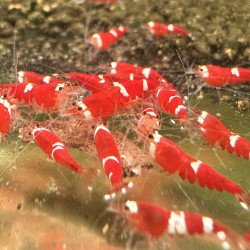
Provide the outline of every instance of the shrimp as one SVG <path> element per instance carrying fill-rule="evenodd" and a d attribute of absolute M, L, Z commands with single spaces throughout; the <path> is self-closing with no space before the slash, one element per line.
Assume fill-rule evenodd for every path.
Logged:
<path fill-rule="evenodd" d="M 53 82 L 58 82 L 58 79 L 54 77 L 48 76 L 44 76 L 39 74 L 35 72 L 27 71 L 19 71 L 18 74 L 18 82 L 20 83 L 24 83 L 41 84 L 47 84 Z"/>
<path fill-rule="evenodd" d="M 80 84 L 85 88 L 93 93 L 97 93 L 106 89 L 104 83 L 105 83 L 105 79 L 104 81 L 103 78 L 97 75 L 92 74 L 88 74 L 79 72 L 69 72 L 71 73 L 64 74 L 60 74 L 57 76 L 68 78 L 66 79 L 72 80 Z"/>
<path fill-rule="evenodd" d="M 231 85 L 240 84 L 245 82 L 250 81 L 250 69 L 242 68 L 238 67 L 230 68 L 224 68 L 219 66 L 211 65 L 204 65 L 202 66 L 198 66 L 198 70 L 196 69 L 192 70 L 192 73 L 193 72 L 202 78 L 206 85 L 213 88 L 218 87 L 223 87 L 227 85 Z"/>
<path fill-rule="evenodd" d="M 127 76 L 129 79 L 131 74 L 142 75 L 144 76 L 144 78 L 153 80 L 158 81 L 164 82 L 166 81 L 162 78 L 164 77 L 156 71 L 150 68 L 145 68 L 137 65 L 131 64 L 124 62 L 112 62 L 111 65 L 111 74 L 123 74 L 123 75 L 127 74 Z"/>
<path fill-rule="evenodd" d="M 126 191 L 126 187 L 132 188 L 133 184 L 132 182 L 128 183 L 124 183 L 123 176 L 122 162 L 121 159 L 116 143 L 112 135 L 108 129 L 103 125 L 98 125 L 95 132 L 94 137 L 96 148 L 106 174 L 108 177 L 112 185 L 114 190 L 111 192 L 111 195 L 107 194 L 104 198 L 108 200 L 112 197 L 116 196 L 114 192 L 113 191 L 116 191 L 121 190 L 124 194 Z"/>
<path fill-rule="evenodd" d="M 145 77 L 145 76 L 141 74 L 131 73 L 121 73 L 117 74 L 107 73 L 105 74 L 101 74 L 97 76 L 102 79 L 103 82 L 107 82 L 105 81 L 112 82 L 122 82 L 128 80 L 137 80 L 144 79 Z"/>
<path fill-rule="evenodd" d="M 246 139 L 232 132 L 218 119 L 205 111 L 202 111 L 197 118 L 198 126 L 199 130 L 202 135 L 207 141 L 209 143 L 213 145 L 214 145 L 218 143 L 222 149 L 226 149 L 229 153 L 234 153 L 238 156 L 243 158 L 248 159 L 250 158 L 250 142 Z"/>
<path fill-rule="evenodd" d="M 107 32 L 100 32 L 93 35 L 89 38 L 91 44 L 97 49 L 101 50 L 105 50 L 112 46 L 115 42 L 122 38 L 123 35 L 127 32 L 127 28 L 122 26 L 118 27 L 120 28 L 114 28 Z"/>
<path fill-rule="evenodd" d="M 40 127 L 33 129 L 32 133 L 33 137 L 34 140 L 43 151 L 58 163 L 63 165 L 81 175 L 85 172 L 85 169 L 74 159 L 66 148 L 61 139 L 54 134 L 54 133 L 49 130 L 45 128 L 38 128 Z"/>
<path fill-rule="evenodd" d="M 11 125 L 12 111 L 15 110 L 16 110 L 16 108 L 14 104 L 4 96 L 3 96 L 1 97 L 0 98 L 0 139 L 1 139 L 9 133 L 10 123 Z"/>
<path fill-rule="evenodd" d="M 66 110 L 65 113 L 67 115 L 76 115 L 88 120 L 101 119 L 109 117 L 116 113 L 118 110 L 128 106 L 129 100 L 129 96 L 126 90 L 121 85 L 117 85 L 117 87 L 113 87 L 108 91 L 95 93 L 90 95 L 86 97 L 78 103 L 73 103 L 73 108 Z"/>
<path fill-rule="evenodd" d="M 154 133 L 148 135 L 149 141 L 149 149 L 152 156 L 157 163 L 166 171 L 173 175 L 177 170 L 179 175 L 182 179 L 186 179 L 193 184 L 196 180 L 201 187 L 206 187 L 210 189 L 215 189 L 218 191 L 225 191 L 235 196 L 240 203 L 243 208 L 247 210 L 250 203 L 250 198 L 249 194 L 245 192 L 241 186 L 227 178 L 222 175 L 215 170 L 207 164 L 200 161 L 182 151 L 180 147 L 173 142 L 166 138 L 160 135 L 155 131 Z"/>
<path fill-rule="evenodd" d="M 101 118 L 106 118 L 112 115 L 119 110 L 122 110 L 129 107 L 129 105 L 133 105 L 138 102 L 138 98 L 146 98 L 150 96 L 155 90 L 158 85 L 157 81 L 143 79 L 139 80 L 127 80 L 122 83 L 116 82 L 112 82 L 106 85 L 106 90 L 98 93 L 92 94 L 86 97 L 81 101 L 76 104 L 75 103 L 73 108 L 65 111 L 65 114 L 77 114 L 84 118 L 89 120 Z"/>
<path fill-rule="evenodd" d="M 149 79 L 139 79 L 137 80 L 125 80 L 121 82 L 113 82 L 112 85 L 115 86 L 122 86 L 127 92 L 131 100 L 135 100 L 139 98 L 144 99 L 145 99 L 152 95 L 155 91 L 159 85 L 158 81 L 153 80 Z"/>
<path fill-rule="evenodd" d="M 146 26 L 149 30 L 154 36 L 160 37 L 171 34 L 181 35 L 185 36 L 190 37 L 190 35 L 188 31 L 177 25 L 171 24 L 164 24 L 157 22 L 152 21 L 148 22 Z"/>
<path fill-rule="evenodd" d="M 209 217 L 198 214 L 197 213 L 180 211 L 173 211 L 161 208 L 160 206 L 148 202 L 138 201 L 131 201 L 129 200 L 125 202 L 124 206 L 118 205 L 113 205 L 114 209 L 119 211 L 122 214 L 126 215 L 131 224 L 139 231 L 146 234 L 154 239 L 163 236 L 164 232 L 171 236 L 176 236 L 200 234 L 209 234 L 214 233 L 222 242 L 222 247 L 225 249 L 230 249 L 232 244 L 236 247 L 242 246 L 242 238 L 237 235 L 230 229 L 226 226 L 220 222 Z"/>
<path fill-rule="evenodd" d="M 60 82 L 53 82 L 48 84 L 34 84 L 30 83 L 10 84 L 1 84 L 0 89 L 5 93 L 12 98 L 16 99 L 20 103 L 24 103 L 29 105 L 34 108 L 42 111 L 51 112 L 57 111 L 61 109 L 64 105 L 66 101 L 65 97 L 69 95 L 69 87 L 64 84 L 66 83 Z"/>
<path fill-rule="evenodd" d="M 159 107 L 163 111 L 176 116 L 183 120 L 187 120 L 188 118 L 187 111 L 185 107 L 183 102 L 183 98 L 178 94 L 176 90 L 171 83 L 168 83 L 168 84 L 159 88 L 156 94 L 156 100 Z"/>

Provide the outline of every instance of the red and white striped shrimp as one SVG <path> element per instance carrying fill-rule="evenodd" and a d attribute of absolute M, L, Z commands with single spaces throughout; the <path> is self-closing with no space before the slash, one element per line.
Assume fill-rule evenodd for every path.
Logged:
<path fill-rule="evenodd" d="M 123 176 L 122 162 L 121 159 L 120 154 L 115 141 L 112 135 L 108 129 L 103 125 L 98 125 L 95 132 L 94 137 L 96 148 L 106 174 L 108 177 L 112 185 L 113 189 L 111 193 L 104 196 L 105 199 L 108 200 L 112 197 L 112 198 L 116 196 L 114 192 L 121 190 L 124 194 L 125 193 L 127 187 L 131 188 L 133 186 L 132 182 L 128 183 L 124 183 Z"/>
<path fill-rule="evenodd" d="M 138 201 L 131 201 L 129 200 L 125 202 L 124 206 L 114 204 L 113 206 L 114 210 L 118 210 L 122 214 L 126 215 L 131 224 L 139 231 L 148 235 L 152 238 L 157 238 L 167 234 L 171 236 L 178 236 L 200 234 L 215 234 L 222 243 L 222 247 L 225 249 L 231 249 L 231 244 L 235 247 L 242 247 L 244 250 L 244 244 L 242 238 L 237 235 L 230 229 L 226 226 L 220 222 L 209 217 L 198 214 L 197 213 L 180 211 L 173 211 L 161 208 L 160 206 L 148 202 Z"/>
<path fill-rule="evenodd" d="M 198 70 L 194 69 L 192 71 L 203 79 L 207 86 L 212 87 L 223 87 L 226 85 L 233 85 L 243 83 L 249 81 L 250 81 L 250 69 L 242 68 L 238 67 L 230 68 L 224 68 L 219 66 L 211 65 L 204 65 L 202 66 L 198 66 Z"/>
<path fill-rule="evenodd" d="M 10 84 L 1 84 L 0 87 L 1 91 L 5 93 L 12 98 L 16 99 L 19 103 L 23 103 L 27 104 L 36 109 L 48 112 L 52 112 L 60 110 L 64 105 L 66 101 L 66 97 L 70 94 L 69 91 L 69 87 L 64 85 L 66 83 L 57 82 L 53 82 L 48 84 L 34 84 L 30 83 Z"/>
<path fill-rule="evenodd" d="M 11 125 L 12 111 L 15 110 L 16 110 L 16 108 L 14 104 L 9 100 L 5 97 L 4 96 L 0 97 L 0 139 L 1 139 L 9 133 L 10 123 Z"/>
<path fill-rule="evenodd" d="M 140 80 L 145 78 L 145 76 L 141 74 L 135 73 L 119 73 L 115 74 L 109 73 L 105 73 L 107 74 L 100 74 L 97 76 L 103 80 L 101 81 L 114 82 L 122 82 L 128 80 Z"/>
<path fill-rule="evenodd" d="M 173 142 L 166 138 L 160 135 L 156 130 L 153 134 L 149 134 L 149 149 L 151 154 L 156 162 L 166 171 L 172 174 L 178 171 L 178 175 L 183 179 L 187 179 L 191 183 L 197 181 L 201 187 L 206 187 L 210 189 L 214 189 L 218 191 L 225 191 L 235 196 L 238 200 L 244 209 L 248 210 L 248 206 L 250 203 L 250 196 L 245 192 L 241 186 L 227 178 L 222 175 L 207 164 L 200 161 L 182 151 L 180 147 Z"/>
<path fill-rule="evenodd" d="M 45 128 L 38 128 L 40 127 L 33 129 L 32 133 L 34 141 L 38 144 L 38 145 L 49 157 L 53 159 L 58 163 L 63 165 L 81 175 L 83 174 L 85 170 L 82 165 L 81 165 L 74 159 L 66 148 L 61 139 L 52 132 L 49 130 Z"/>
<path fill-rule="evenodd" d="M 183 100 L 183 99 L 178 93 L 174 87 L 171 83 L 169 83 L 159 88 L 156 94 L 156 100 L 158 105 L 161 110 L 170 114 L 174 115 L 183 120 L 187 120 L 188 118 L 187 111 L 184 105 Z"/>
<path fill-rule="evenodd" d="M 95 93 L 90 95 L 86 97 L 78 103 L 73 103 L 73 108 L 66 110 L 65 113 L 67 115 L 77 115 L 85 119 L 89 120 L 106 118 L 111 116 L 120 109 L 126 107 L 129 102 L 129 96 L 125 88 L 120 85 L 117 87 L 113 87 L 108 91 Z"/>
<path fill-rule="evenodd" d="M 107 83 L 104 91 L 93 94 L 86 97 L 81 101 L 74 105 L 73 109 L 66 110 L 65 114 L 77 114 L 84 117 L 86 119 L 93 119 L 104 118 L 108 117 L 112 115 L 117 111 L 126 108 L 130 105 L 134 104 L 140 98 L 145 98 L 149 96 L 153 93 L 158 85 L 158 82 L 144 79 L 139 80 L 127 80 L 121 83 L 117 82 Z"/>
<path fill-rule="evenodd" d="M 163 76 L 156 71 L 150 68 L 145 68 L 137 65 L 131 64 L 124 62 L 112 62 L 111 65 L 111 74 L 121 74 L 126 75 L 127 73 L 127 78 L 131 78 L 131 74 L 139 75 L 143 75 L 144 77 L 144 78 L 153 80 L 157 81 L 158 80 L 162 82 L 166 82 L 165 81 L 163 78 Z"/>
<path fill-rule="evenodd" d="M 90 37 L 90 43 L 97 49 L 101 50 L 105 50 L 112 46 L 115 42 L 122 38 L 123 35 L 127 32 L 127 28 L 123 26 L 118 27 L 120 28 L 114 28 L 107 32 L 100 32 L 95 34 Z"/>
<path fill-rule="evenodd" d="M 67 78 L 67 79 L 75 81 L 80 84 L 85 88 L 93 93 L 97 93 L 106 89 L 104 84 L 106 81 L 101 77 L 97 75 L 92 74 L 88 74 L 79 72 L 70 72 L 65 74 L 60 74 L 57 76 Z"/>
<path fill-rule="evenodd" d="M 149 22 L 148 22 L 146 26 L 149 30 L 154 36 L 160 37 L 171 34 L 187 36 L 189 37 L 190 35 L 188 31 L 177 25 L 171 24 L 164 24 L 157 22 L 151 21 Z"/>
<path fill-rule="evenodd" d="M 58 82 L 58 79 L 54 77 L 48 76 L 44 76 L 35 72 L 27 71 L 19 71 L 18 74 L 18 82 L 20 83 L 24 83 L 41 84 L 47 84 L 53 82 Z"/>
<path fill-rule="evenodd" d="M 201 111 L 203 112 L 199 112 L 199 116 L 197 118 L 198 126 L 199 130 L 202 135 L 210 144 L 214 145 L 218 143 L 222 149 L 226 149 L 227 151 L 231 153 L 235 153 L 237 155 L 246 159 L 250 159 L 250 142 L 246 139 L 232 132 L 218 119 L 205 111 Z"/>
<path fill-rule="evenodd" d="M 120 83 L 121 82 L 113 82 L 112 85 L 115 86 L 119 84 L 125 88 L 131 100 L 135 100 L 138 98 L 144 99 L 152 95 L 156 90 L 159 86 L 159 82 L 154 80 L 148 79 L 139 79 L 137 80 L 125 80 Z"/>

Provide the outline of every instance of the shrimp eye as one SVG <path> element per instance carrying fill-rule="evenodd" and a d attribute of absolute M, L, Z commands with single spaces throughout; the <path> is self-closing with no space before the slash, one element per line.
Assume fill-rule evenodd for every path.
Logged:
<path fill-rule="evenodd" d="M 62 87 L 57 88 L 60 90 L 61 90 L 64 88 Z"/>
<path fill-rule="evenodd" d="M 157 114 L 156 119 L 159 119 L 159 116 Z"/>
<path fill-rule="evenodd" d="M 7 94 L 5 94 L 4 93 L 3 98 L 7 98 Z"/>
<path fill-rule="evenodd" d="M 146 115 L 146 111 L 145 112 L 144 110 L 143 115 Z"/>
<path fill-rule="evenodd" d="M 76 104 L 76 102 L 74 102 L 73 101 L 72 106 L 75 106 Z"/>
<path fill-rule="evenodd" d="M 152 139 L 154 137 L 152 136 L 154 135 L 150 134 L 149 133 L 148 138 Z"/>
<path fill-rule="evenodd" d="M 80 106 L 76 109 L 80 110 L 84 109 Z"/>
<path fill-rule="evenodd" d="M 114 86 L 114 83 L 113 82 L 109 84 L 112 84 L 110 85 Z"/>
<path fill-rule="evenodd" d="M 94 129 L 95 129 L 95 125 L 91 125 L 91 128 Z"/>

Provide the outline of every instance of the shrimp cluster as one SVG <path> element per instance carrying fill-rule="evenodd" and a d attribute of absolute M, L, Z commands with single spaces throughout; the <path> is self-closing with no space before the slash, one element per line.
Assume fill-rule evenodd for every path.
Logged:
<path fill-rule="evenodd" d="M 191 184 L 197 183 L 200 188 L 206 188 L 214 192 L 225 192 L 229 195 L 236 198 L 236 204 L 249 211 L 250 207 L 250 194 L 236 182 L 218 171 L 212 166 L 189 154 L 180 146 L 161 133 L 162 122 L 160 116 L 169 115 L 174 123 L 185 129 L 193 129 L 208 143 L 212 146 L 217 146 L 246 160 L 250 159 L 250 142 L 245 138 L 231 131 L 216 117 L 206 111 L 187 106 L 185 98 L 179 93 L 174 84 L 169 81 L 165 75 L 150 67 L 145 67 L 121 61 L 115 61 L 110 64 L 102 74 L 94 74 L 79 72 L 71 72 L 49 76 L 42 75 L 31 71 L 18 71 L 17 82 L 1 84 L 0 89 L 1 94 L 0 103 L 0 138 L 4 139 L 18 126 L 15 122 L 21 119 L 26 119 L 23 112 L 28 110 L 34 114 L 45 114 L 49 116 L 46 122 L 37 120 L 35 124 L 27 126 L 29 134 L 40 149 L 57 163 L 76 173 L 80 177 L 85 176 L 90 170 L 75 159 L 67 148 L 70 143 L 70 139 L 82 140 L 83 131 L 90 131 L 93 144 L 110 186 L 109 192 L 104 194 L 104 200 L 110 205 L 110 209 L 120 215 L 126 217 L 133 227 L 153 241 L 165 234 L 172 236 L 180 235 L 207 234 L 215 234 L 222 243 L 223 249 L 249 249 L 249 232 L 244 236 L 239 235 L 227 226 L 220 222 L 208 216 L 188 211 L 179 211 L 169 210 L 150 202 L 129 200 L 123 203 L 119 202 L 124 196 L 133 194 L 134 187 L 133 178 L 128 180 L 124 170 L 130 155 L 122 153 L 116 139 L 107 124 L 115 117 L 136 113 L 136 119 L 128 120 L 128 124 L 133 128 L 134 132 L 133 136 L 138 138 L 138 151 L 147 150 L 150 164 L 157 167 L 170 175 L 177 173 L 180 178 L 187 181 Z M 250 69 L 237 67 L 231 68 L 225 68 L 213 65 L 202 65 L 188 70 L 187 74 L 193 74 L 211 88 L 215 88 L 238 84 L 250 81 Z M 94 34 L 87 40 L 97 51 L 109 49 L 130 30 L 126 26 L 120 26 L 109 31 Z M 185 29 L 175 24 L 166 24 L 150 21 L 146 26 L 152 35 L 158 37 L 170 35 L 179 35 L 190 38 L 190 33 Z M 55 122 L 51 117 L 56 114 L 61 123 L 60 130 L 49 126 Z M 23 128 L 19 127 L 19 137 L 23 137 Z M 66 131 L 68 137 L 61 138 L 62 131 Z M 114 3 L 117 1 L 93 1 L 97 2 Z M 91 169 L 91 174 L 95 176 L 96 172 Z M 143 150 L 139 143 L 144 145 Z"/>

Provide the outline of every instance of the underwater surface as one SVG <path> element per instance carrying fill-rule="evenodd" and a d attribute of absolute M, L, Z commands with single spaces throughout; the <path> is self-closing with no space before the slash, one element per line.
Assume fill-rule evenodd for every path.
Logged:
<path fill-rule="evenodd" d="M 71 119 L 62 115 L 69 104 L 53 114 L 37 112 L 24 105 L 20 106 L 12 121 L 10 132 L 0 143 L 0 249 L 224 249 L 220 240 L 213 234 L 175 236 L 171 237 L 166 233 L 157 239 L 153 239 L 136 229 L 125 216 L 110 208 L 113 203 L 124 204 L 126 200 L 146 201 L 170 210 L 191 211 L 218 220 L 234 231 L 239 237 L 250 231 L 250 212 L 243 209 L 232 194 L 208 189 L 181 179 L 177 174 L 169 174 L 153 161 L 145 142 L 140 140 L 134 131 L 143 106 L 147 106 L 146 102 L 105 119 L 107 125 L 117 141 L 119 150 L 128 158 L 134 156 L 123 165 L 140 172 L 127 171 L 125 181 L 132 181 L 135 186 L 124 195 L 120 195 L 114 202 L 105 201 L 103 197 L 111 190 L 111 184 L 104 171 L 94 145 L 92 123 L 85 125 L 84 138 L 69 130 L 78 127 Z M 172 82 L 181 95 L 185 97 L 185 104 L 190 115 L 192 111 L 191 107 L 209 112 L 218 118 L 233 132 L 250 140 L 250 114 L 249 83 L 216 89 L 208 88 L 201 79 L 186 73 L 192 68 L 205 64 L 211 64 L 227 67 L 241 67 L 250 68 L 250 6 L 248 1 L 175 1 L 119 0 L 112 3 L 95 3 L 99 1 L 71 1 L 61 0 L 55 1 L 37 0 L 11 1 L 3 0 L 0 4 L 0 79 L 2 83 L 12 83 L 17 81 L 17 70 L 34 71 L 44 75 L 59 74 L 75 71 L 92 73 L 107 72 L 111 61 L 124 61 L 146 67 L 152 67 Z M 155 104 L 154 106 L 160 114 L 160 133 L 176 143 L 187 153 L 208 164 L 223 175 L 237 183 L 246 191 L 250 192 L 250 161 L 208 144 L 195 129 L 194 125 L 179 123 L 172 124 L 174 117 L 161 111 Z M 82 176 L 59 164 L 45 154 L 32 139 L 30 132 L 38 123 L 53 127 L 53 132 L 63 135 L 63 139 L 73 157 L 87 169 L 96 169 L 96 173 L 93 177 L 90 171 Z M 96 49 L 90 44 L 89 37 L 97 32 L 104 32 L 121 25 L 128 26 L 128 31 L 117 43 L 102 51 Z M 151 21 L 177 24 L 191 32 L 191 38 L 175 35 L 160 37 L 154 37 L 144 25 Z M 79 100 L 88 95 L 87 91 L 80 91 L 78 87 L 70 96 L 70 103 L 75 98 Z"/>

